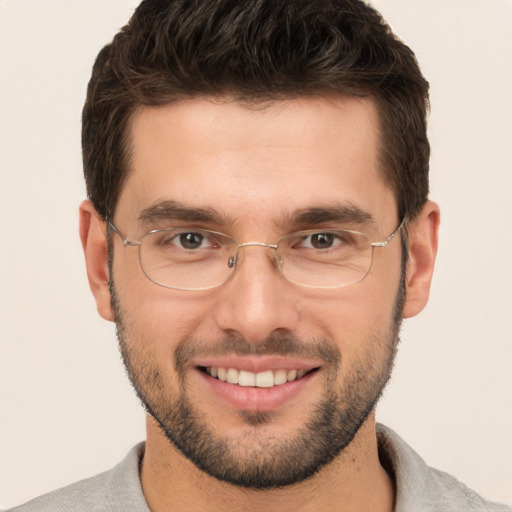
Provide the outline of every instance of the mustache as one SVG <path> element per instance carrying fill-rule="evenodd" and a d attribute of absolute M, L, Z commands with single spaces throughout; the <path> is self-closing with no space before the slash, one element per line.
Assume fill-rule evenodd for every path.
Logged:
<path fill-rule="evenodd" d="M 300 359 L 315 359 L 320 360 L 328 367 L 337 368 L 341 360 L 341 354 L 338 347 L 324 339 L 306 341 L 293 334 L 286 333 L 282 334 L 272 334 L 260 342 L 250 343 L 242 336 L 227 336 L 219 340 L 212 342 L 194 339 L 185 339 L 180 342 L 175 352 L 175 361 L 176 369 L 179 373 L 192 361 L 197 358 L 206 356 L 220 357 L 232 355 L 244 356 L 251 355 L 261 356 L 265 355 L 290 356 Z"/>

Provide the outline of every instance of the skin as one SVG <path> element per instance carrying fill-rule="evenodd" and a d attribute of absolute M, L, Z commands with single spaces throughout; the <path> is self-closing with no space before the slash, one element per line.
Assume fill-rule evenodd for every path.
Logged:
<path fill-rule="evenodd" d="M 396 340 L 390 334 L 401 273 L 401 256 L 398 236 L 386 249 L 376 249 L 372 268 L 366 279 L 350 287 L 327 290 L 300 287 L 285 280 L 277 271 L 271 249 L 256 247 L 244 248 L 243 260 L 230 280 L 217 289 L 198 292 L 171 290 L 154 285 L 141 271 L 136 248 L 124 248 L 118 236 L 114 238 L 113 273 L 119 310 L 123 315 L 125 348 L 158 371 L 158 384 L 147 392 L 171 402 L 184 393 L 213 435 L 228 440 L 239 457 L 250 463 L 257 445 L 275 449 L 303 428 L 328 388 L 346 393 L 358 372 L 369 372 L 368 379 L 383 372 Z M 131 134 L 133 154 L 129 175 L 117 204 L 114 223 L 131 240 L 139 240 L 149 229 L 176 224 L 161 220 L 149 226 L 139 218 L 140 212 L 163 201 L 176 200 L 190 208 L 215 208 L 219 218 L 201 227 L 227 233 L 238 241 L 276 242 L 282 235 L 303 229 L 321 228 L 322 224 L 299 225 L 291 220 L 295 213 L 306 208 L 327 208 L 334 203 L 354 205 L 370 214 L 373 222 L 355 226 L 376 241 L 384 240 L 399 225 L 395 197 L 378 170 L 378 116 L 372 100 L 310 98 L 276 102 L 264 109 L 250 109 L 234 101 L 198 98 L 163 107 L 140 109 L 133 118 Z M 284 488 L 261 491 L 240 488 L 206 475 L 169 442 L 156 421 L 148 414 L 146 451 L 141 473 L 144 494 L 152 511 L 224 509 L 237 510 L 298 510 L 391 511 L 394 504 L 393 480 L 379 463 L 374 415 L 371 411 L 350 444 L 338 456 L 309 479 Z M 184 367 L 181 377 L 174 364 L 179 346 L 201 340 L 207 347 L 227 338 L 241 338 L 256 349 L 270 337 L 286 333 L 306 341 L 325 340 L 342 356 L 337 372 L 320 360 L 303 361 L 321 368 L 294 396 L 271 409 L 266 423 L 252 426 L 242 412 L 209 388 L 193 364 Z M 421 311 L 427 302 L 437 246 L 438 206 L 429 201 L 409 228 L 409 255 L 405 283 L 407 297 L 402 316 L 409 317 Z M 114 322 L 104 225 L 89 201 L 81 205 L 81 233 L 90 284 L 101 316 Z M 258 412 L 260 406 L 253 402 L 251 412 Z"/>

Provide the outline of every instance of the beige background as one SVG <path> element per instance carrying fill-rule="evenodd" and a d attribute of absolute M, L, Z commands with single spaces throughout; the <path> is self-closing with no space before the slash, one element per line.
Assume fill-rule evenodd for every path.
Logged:
<path fill-rule="evenodd" d="M 79 141 L 81 104 L 93 59 L 102 46 L 128 18 L 136 2 L 124 0 L 0 0 L 0 314 L 0 508 L 17 504 L 43 492 L 106 469 L 118 462 L 133 444 L 144 437 L 143 413 L 126 379 L 118 356 L 113 326 L 100 319 L 88 289 L 77 232 L 77 205 L 84 196 Z M 443 211 L 440 251 L 430 305 L 422 315 L 405 323 L 395 376 L 378 411 L 379 419 L 395 429 L 431 464 L 450 472 L 483 494 L 512 503 L 512 220 L 510 199 L 512 188 L 512 99 L 512 1 L 502 0 L 374 0 L 396 31 L 413 47 L 432 85 L 431 143 L 433 147 L 431 196 L 439 202 Z"/>

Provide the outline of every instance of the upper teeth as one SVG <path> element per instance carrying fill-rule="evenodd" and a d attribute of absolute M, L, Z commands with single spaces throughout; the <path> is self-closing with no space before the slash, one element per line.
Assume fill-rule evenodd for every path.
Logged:
<path fill-rule="evenodd" d="M 266 388 L 284 384 L 300 378 L 305 374 L 305 370 L 298 370 L 294 369 L 290 370 L 281 369 L 277 370 L 268 370 L 257 373 L 233 368 L 209 367 L 206 370 L 208 374 L 222 381 L 246 387 L 253 387 Z"/>

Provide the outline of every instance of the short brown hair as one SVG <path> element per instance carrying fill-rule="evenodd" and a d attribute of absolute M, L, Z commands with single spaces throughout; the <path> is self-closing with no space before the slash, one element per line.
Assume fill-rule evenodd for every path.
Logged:
<path fill-rule="evenodd" d="M 380 154 L 385 178 L 395 192 L 400 215 L 416 216 L 428 197 L 429 144 L 426 132 L 426 117 L 428 109 L 428 84 L 422 75 L 412 51 L 396 37 L 377 11 L 361 0 L 145 0 L 140 4 L 129 22 L 99 54 L 94 65 L 83 113 L 82 138 L 84 170 L 88 194 L 99 214 L 105 219 L 113 215 L 130 159 L 129 126 L 134 111 L 141 106 L 157 106 L 193 96 L 230 96 L 241 101 L 262 102 L 304 96 L 340 95 L 371 96 L 376 102 L 380 116 L 381 145 Z"/>

